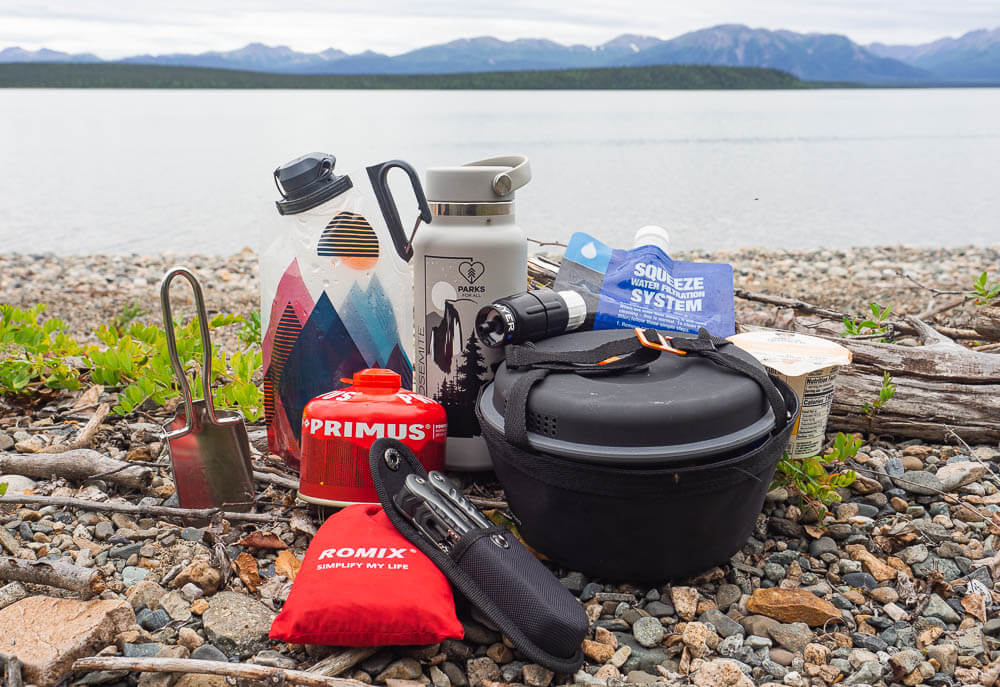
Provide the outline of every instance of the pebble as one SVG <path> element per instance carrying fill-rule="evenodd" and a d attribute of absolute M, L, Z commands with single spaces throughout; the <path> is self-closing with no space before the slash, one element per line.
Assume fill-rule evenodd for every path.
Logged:
<path fill-rule="evenodd" d="M 877 581 L 871 574 L 864 572 L 852 572 L 844 575 L 843 578 L 844 583 L 852 587 L 863 588 L 871 590 L 875 589 L 878 585 Z"/>
<path fill-rule="evenodd" d="M 139 612 L 136 616 L 137 623 L 144 629 L 150 631 L 158 630 L 170 623 L 171 619 L 168 613 L 162 609 L 152 610 L 147 608 Z"/>
<path fill-rule="evenodd" d="M 145 580 L 149 573 L 149 570 L 132 566 L 125 566 L 122 571 L 122 579 L 126 588 L 130 587 L 141 581 Z"/>
<path fill-rule="evenodd" d="M 852 644 L 856 648 L 866 649 L 873 652 L 885 651 L 888 647 L 888 643 L 878 636 L 860 632 L 854 632 L 851 636 Z"/>
<path fill-rule="evenodd" d="M 937 618 L 946 623 L 958 624 L 962 619 L 957 612 L 950 606 L 937 594 L 932 594 L 927 605 L 921 615 L 925 617 L 933 618 Z"/>
<path fill-rule="evenodd" d="M 643 617 L 636 621 L 632 628 L 633 635 L 638 643 L 647 648 L 658 646 L 664 635 L 664 630 L 663 626 L 658 619 L 650 617 Z"/>
<path fill-rule="evenodd" d="M 743 635 L 744 631 L 743 627 L 737 622 L 716 609 L 710 609 L 700 616 L 699 621 L 703 623 L 710 623 L 715 629 L 720 636 L 725 638 L 735 635 Z"/>
<path fill-rule="evenodd" d="M 191 658 L 201 660 L 205 660 L 223 662 L 228 662 L 227 655 L 211 644 L 204 644 L 192 650 Z"/>

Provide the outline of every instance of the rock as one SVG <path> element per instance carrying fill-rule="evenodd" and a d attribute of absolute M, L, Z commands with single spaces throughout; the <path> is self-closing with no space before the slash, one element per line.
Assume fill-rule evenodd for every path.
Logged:
<path fill-rule="evenodd" d="M 523 667 L 522 672 L 524 683 L 529 687 L 547 687 L 551 683 L 554 676 L 553 671 L 536 664 L 528 664 Z"/>
<path fill-rule="evenodd" d="M 624 681 L 629 684 L 653 684 L 659 682 L 661 679 L 647 672 L 639 670 L 633 670 L 628 673 Z M 594 677 L 601 677 L 600 671 Z M 610 666 L 605 666 L 605 668 L 613 668 Z M 608 677 L 614 677 L 612 674 Z"/>
<path fill-rule="evenodd" d="M 773 648 L 769 653 L 772 661 L 782 666 L 790 666 L 795 658 L 795 654 L 783 648 Z"/>
<path fill-rule="evenodd" d="M 615 649 L 606 644 L 587 639 L 582 641 L 582 650 L 585 657 L 595 663 L 602 664 L 607 662 L 614 655 Z"/>
<path fill-rule="evenodd" d="M 870 597 L 877 602 L 883 604 L 893 603 L 899 599 L 898 593 L 891 587 L 879 587 L 870 591 Z"/>
<path fill-rule="evenodd" d="M 844 681 L 843 685 L 870 685 L 879 681 L 882 674 L 882 666 L 877 660 L 864 663 L 856 672 L 852 674 Z"/>
<path fill-rule="evenodd" d="M 177 591 L 172 591 L 163 595 L 157 602 L 158 607 L 162 609 L 168 613 L 171 619 L 185 622 L 191 619 L 190 603 Z"/>
<path fill-rule="evenodd" d="M 214 646 L 210 644 L 204 644 L 192 651 L 191 657 L 195 659 L 222 662 L 228 662 L 228 658 L 224 653 Z"/>
<path fill-rule="evenodd" d="M 853 572 L 843 575 L 842 579 L 844 583 L 856 588 L 863 588 L 871 590 L 877 588 L 878 582 L 871 574 L 864 572 Z"/>
<path fill-rule="evenodd" d="M 987 472 L 986 466 L 976 462 L 964 461 L 942 465 L 934 475 L 940 482 L 944 491 L 954 491 L 963 486 L 981 479 Z"/>
<path fill-rule="evenodd" d="M 207 595 L 214 594 L 218 589 L 222 580 L 221 573 L 206 560 L 202 559 L 197 559 L 181 570 L 170 582 L 171 588 L 180 588 L 189 583 L 196 585 Z"/>
<path fill-rule="evenodd" d="M 799 589 L 784 589 L 775 587 L 768 589 L 756 589 L 746 605 L 748 612 L 767 616 L 785 623 L 805 623 L 811 626 L 822 626 L 831 621 L 841 621 L 840 611 L 829 602 L 822 599 L 809 592 Z"/>
<path fill-rule="evenodd" d="M 744 629 L 739 623 L 727 616 L 717 609 L 710 609 L 700 616 L 699 621 L 703 623 L 710 623 L 714 626 L 717 633 L 724 638 L 738 634 L 743 635 Z"/>
<path fill-rule="evenodd" d="M 923 655 L 919 650 L 913 649 L 906 649 L 896 653 L 889 658 L 889 664 L 893 672 L 893 679 L 898 681 L 913 672 L 920 664 L 924 659 Z"/>
<path fill-rule="evenodd" d="M 909 615 L 909 613 L 894 603 L 887 603 L 883 606 L 883 610 L 893 621 L 897 622 L 901 621 Z"/>
<path fill-rule="evenodd" d="M 37 483 L 33 480 L 25 476 L 10 474 L 12 475 L 0 475 L 0 484 L 7 484 L 6 496 L 23 495 L 27 492 L 34 491 L 37 487 Z M 0 434 L 0 440 L 7 435 Z"/>
<path fill-rule="evenodd" d="M 708 639 L 711 633 L 708 627 L 704 624 L 700 622 L 691 622 L 686 624 L 681 636 L 681 640 L 688 649 L 692 657 L 697 658 L 703 657 L 710 652 L 707 643 Z"/>
<path fill-rule="evenodd" d="M 429 667 L 428 673 L 433 687 L 451 687 L 451 681 L 443 670 L 435 665 Z"/>
<path fill-rule="evenodd" d="M 944 486 L 941 482 L 934 474 L 921 470 L 908 470 L 899 478 L 893 481 L 899 487 L 910 493 L 921 495 L 938 495 L 941 491 L 945 491 Z"/>
<path fill-rule="evenodd" d="M 664 630 L 663 626 L 658 619 L 651 617 L 641 617 L 632 626 L 633 635 L 638 643 L 647 648 L 658 646 L 664 635 Z"/>
<path fill-rule="evenodd" d="M 487 656 L 497 663 L 501 665 L 509 663 L 513 660 L 513 653 L 510 648 L 499 642 L 490 646 L 487 650 Z"/>
<path fill-rule="evenodd" d="M 488 646 L 501 640 L 499 633 L 473 621 L 462 621 L 464 632 L 464 637 L 467 642 Z"/>
<path fill-rule="evenodd" d="M 830 650 L 822 644 L 810 643 L 803 648 L 803 657 L 806 663 L 817 665 L 824 665 L 829 662 L 830 654 Z"/>
<path fill-rule="evenodd" d="M 748 635 L 752 635 L 760 637 L 767 637 L 771 628 L 779 624 L 775 619 L 760 615 L 751 615 L 742 619 L 740 623 L 744 628 Z"/>
<path fill-rule="evenodd" d="M 596 594 L 602 591 L 604 587 L 599 583 L 591 582 L 585 585 L 579 597 L 581 602 L 585 602 L 594 598 Z"/>
<path fill-rule="evenodd" d="M 156 657 L 164 646 L 156 642 L 150 642 L 148 643 L 125 643 L 122 648 L 122 655 L 129 658 L 150 657 Z"/>
<path fill-rule="evenodd" d="M 147 608 L 140 611 L 136 616 L 137 623 L 144 629 L 151 632 L 161 629 L 167 625 L 171 619 L 168 613 L 162 609 L 152 610 Z"/>
<path fill-rule="evenodd" d="M 644 610 L 652 616 L 658 618 L 670 616 L 674 615 L 675 609 L 669 604 L 664 603 L 660 601 L 651 601 L 645 605 Z"/>
<path fill-rule="evenodd" d="M 193 614 L 199 616 L 203 615 L 205 611 L 207 611 L 209 607 L 209 603 L 203 598 L 197 599 L 191 603 L 190 609 Z"/>
<path fill-rule="evenodd" d="M 27 590 L 20 582 L 12 582 L 0 588 L 0 610 L 30 596 Z"/>
<path fill-rule="evenodd" d="M 699 596 L 697 589 L 690 587 L 685 587 L 673 586 L 670 591 L 672 603 L 678 616 L 682 619 L 688 621 L 693 620 L 697 612 Z"/>
<path fill-rule="evenodd" d="M 808 625 L 800 622 L 785 624 L 777 624 L 769 629 L 769 637 L 779 645 L 794 652 L 798 653 L 802 652 L 805 646 L 814 641 L 815 637 L 814 633 L 810 630 Z"/>
<path fill-rule="evenodd" d="M 811 542 L 809 548 L 809 552 L 811 556 L 818 558 L 825 553 L 835 553 L 838 551 L 838 547 L 836 543 L 831 537 L 824 536 Z"/>
<path fill-rule="evenodd" d="M 955 580 L 962 575 L 961 570 L 956 562 L 950 559 L 945 558 L 941 558 L 934 554 L 930 554 L 925 561 L 910 566 L 917 577 L 927 578 L 933 572 L 940 572 L 947 583 Z"/>
<path fill-rule="evenodd" d="M 178 644 L 185 647 L 190 651 L 193 651 L 204 644 L 204 641 L 198 633 L 189 627 L 181 627 L 178 631 Z"/>
<path fill-rule="evenodd" d="M 937 644 L 926 648 L 926 654 L 928 659 L 933 659 L 937 661 L 939 665 L 938 672 L 948 675 L 953 674 L 955 669 L 958 655 L 958 648 L 953 644 Z"/>
<path fill-rule="evenodd" d="M 185 674 L 172 687 L 227 687 L 226 679 L 222 676 L 199 674 Z"/>
<path fill-rule="evenodd" d="M 946 623 L 958 623 L 962 620 L 958 613 L 937 594 L 932 594 L 928 603 L 921 615 L 925 617 L 937 618 Z"/>
<path fill-rule="evenodd" d="M 204 612 L 203 619 L 206 635 L 211 642 L 228 654 L 243 656 L 248 656 L 265 647 L 267 642 L 267 636 L 275 614 L 265 606 L 247 595 L 225 591 L 217 594 L 210 600 L 208 609 Z"/>
<path fill-rule="evenodd" d="M 865 649 L 872 652 L 885 651 L 888 647 L 888 643 L 880 637 L 875 635 L 862 632 L 854 632 L 851 636 L 852 643 L 855 648 Z"/>
<path fill-rule="evenodd" d="M 127 589 L 128 588 L 144 580 L 149 573 L 148 569 L 131 566 L 125 566 L 121 573 L 123 583 Z"/>
<path fill-rule="evenodd" d="M 628 660 L 631 655 L 632 651 L 631 647 L 627 646 L 620 646 L 615 652 L 608 663 L 616 667 L 621 668 L 624 663 Z"/>
<path fill-rule="evenodd" d="M 442 670 L 447 676 L 453 687 L 467 687 L 468 683 L 465 672 L 454 663 L 449 660 L 442 665 Z"/>
<path fill-rule="evenodd" d="M 501 674 L 500 669 L 494 661 L 487 657 L 469 659 L 466 668 L 468 675 L 468 681 L 469 687 L 480 687 L 484 681 L 497 681 Z"/>
<path fill-rule="evenodd" d="M 24 681 L 44 687 L 57 684 L 67 676 L 71 665 L 78 658 L 92 655 L 114 641 L 115 636 L 135 623 L 135 614 L 127 602 L 119 600 L 81 601 L 40 596 L 33 596 L 17 602 L 0 611 L 0 635 L 3 639 L 3 652 L 15 654 L 23 664 Z"/>
<path fill-rule="evenodd" d="M 583 590 L 586 584 L 586 580 L 582 573 L 578 572 L 571 572 L 564 577 L 560 579 L 561 584 L 570 592 L 578 596 Z"/>
<path fill-rule="evenodd" d="M 719 609 L 723 612 L 727 611 L 731 606 L 739 601 L 742 595 L 742 591 L 739 586 L 732 584 L 721 584 L 716 593 L 716 603 Z"/>
<path fill-rule="evenodd" d="M 908 565 L 912 565 L 925 561 L 929 554 L 928 547 L 924 544 L 920 543 L 902 549 L 897 555 L 902 561 Z"/>
<path fill-rule="evenodd" d="M 183 598 L 188 601 L 191 602 L 204 596 L 204 591 L 196 585 L 192 583 L 185 583 L 180 589 L 180 593 Z"/>
<path fill-rule="evenodd" d="M 844 547 L 852 559 L 861 562 L 863 569 L 874 577 L 876 581 L 882 582 L 895 579 L 898 571 L 867 550 L 863 545 L 857 544 L 851 544 Z"/>
<path fill-rule="evenodd" d="M 422 669 L 420 663 L 416 659 L 410 658 L 402 658 L 391 663 L 375 677 L 375 682 L 384 682 L 389 679 L 396 679 L 415 680 L 421 677 L 422 673 Z M 497 669 L 497 677 L 499 677 L 499 669 Z"/>
<path fill-rule="evenodd" d="M 692 678 L 695 687 L 754 687 L 754 683 L 742 672 L 737 662 L 729 659 L 716 659 L 704 663 L 694 674 Z"/>

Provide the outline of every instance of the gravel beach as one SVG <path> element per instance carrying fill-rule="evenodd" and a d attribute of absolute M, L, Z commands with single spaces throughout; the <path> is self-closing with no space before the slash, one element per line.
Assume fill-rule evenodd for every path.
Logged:
<path fill-rule="evenodd" d="M 91 479 L 46 475 L 31 466 L 55 445 L 69 445 L 106 394 L 79 406 L 77 391 L 37 408 L 0 400 L 0 478 L 10 489 L 0 506 L 0 558 L 71 564 L 98 573 L 105 589 L 90 599 L 78 592 L 0 577 L 0 654 L 22 648 L 25 683 L 202 687 L 228 684 L 218 676 L 96 670 L 69 675 L 72 660 L 87 656 L 198 658 L 304 670 L 339 664 L 339 676 L 390 687 L 475 687 L 642 683 L 707 687 L 870 685 L 1000 685 L 1000 448 L 866 438 L 854 464 L 859 476 L 823 525 L 784 488 L 771 491 L 749 541 L 730 561 L 692 578 L 653 586 L 593 580 L 576 571 L 552 568 L 565 587 L 581 600 L 591 621 L 582 670 L 561 676 L 525 660 L 493 629 L 460 614 L 467 636 L 427 647 L 397 647 L 366 651 L 285 644 L 267 639 L 267 629 L 291 589 L 287 553 L 239 542 L 251 532 L 272 532 L 300 561 L 319 522 L 317 513 L 294 505 L 289 472 L 267 451 L 263 427 L 250 427 L 263 511 L 291 519 L 257 523 L 197 523 L 15 499 L 47 496 L 82 499 L 101 504 L 171 505 L 175 490 L 158 426 L 168 415 L 161 409 L 145 416 L 105 417 L 88 449 L 134 466 Z M 892 305 L 895 313 L 917 314 L 957 296 L 931 291 L 966 291 L 980 272 L 1000 273 L 1000 246 L 939 249 L 895 247 L 797 252 L 752 250 L 676 256 L 733 263 L 737 287 L 862 315 L 869 301 Z M 159 320 L 158 281 L 168 266 L 184 263 L 200 276 L 210 312 L 246 313 L 258 307 L 257 257 L 247 249 L 234 256 L 54 256 L 0 255 L 0 301 L 22 307 L 44 302 L 80 339 L 134 301 Z M 773 306 L 737 300 L 737 317 L 760 322 L 777 316 Z M 968 327 L 973 311 L 969 304 L 946 311 L 935 321 L 943 326 Z M 487 479 L 474 485 L 462 476 L 471 494 L 503 500 L 499 486 Z M 24 455 L 22 474 L 2 468 Z M 251 561 L 259 577 L 244 574 Z"/>

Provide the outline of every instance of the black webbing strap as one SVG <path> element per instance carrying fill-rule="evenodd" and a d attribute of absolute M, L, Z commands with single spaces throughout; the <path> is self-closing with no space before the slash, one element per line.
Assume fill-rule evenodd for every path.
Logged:
<path fill-rule="evenodd" d="M 670 342 L 675 348 L 704 357 L 721 366 L 751 378 L 760 386 L 766 396 L 775 416 L 775 429 L 779 431 L 783 429 L 788 420 L 786 404 L 784 398 L 767 373 L 762 369 L 724 350 L 733 344 L 726 339 L 714 336 L 702 327 L 697 338 L 675 338 Z"/>
<path fill-rule="evenodd" d="M 552 372 L 570 372 L 586 376 L 605 375 L 646 366 L 662 354 L 659 350 L 643 346 L 637 337 L 628 337 L 604 343 L 591 349 L 562 351 L 544 351 L 531 344 L 506 346 L 505 355 L 508 368 L 529 368 L 509 390 L 504 411 L 504 434 L 507 442 L 524 449 L 529 449 L 527 426 L 527 401 L 532 387 Z M 733 345 L 728 340 L 713 336 L 702 327 L 697 338 L 674 338 L 669 341 L 672 346 L 689 354 L 701 356 L 716 364 L 753 379 L 763 390 L 774 413 L 777 431 L 782 430 L 788 421 L 785 400 L 766 372 L 725 351 L 725 347 Z M 647 330 L 647 338 L 656 341 L 659 335 L 655 330 Z"/>

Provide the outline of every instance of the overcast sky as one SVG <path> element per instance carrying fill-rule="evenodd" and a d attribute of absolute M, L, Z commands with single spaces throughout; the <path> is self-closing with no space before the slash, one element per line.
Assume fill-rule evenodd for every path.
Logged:
<path fill-rule="evenodd" d="M 845 34 L 857 42 L 918 43 L 961 34 L 971 29 L 1000 27 L 1000 0 L 700 0 L 685 2 L 666 0 L 487 0 L 300 0 L 296 2 L 265 0 L 0 0 L 0 48 L 15 45 L 31 49 L 43 47 L 71 52 L 92 52 L 107 59 L 140 53 L 194 52 L 232 49 L 253 41 L 313 52 L 332 46 L 352 53 L 370 49 L 391 54 L 457 38 L 490 35 L 505 39 L 528 37 L 595 45 L 627 32 L 670 38 L 685 32 L 722 23 L 742 23 L 756 27 Z"/>

